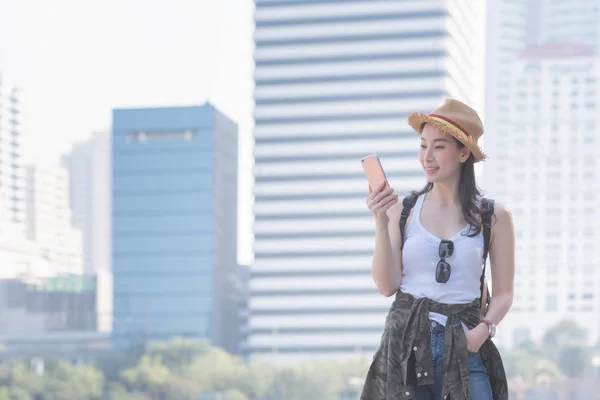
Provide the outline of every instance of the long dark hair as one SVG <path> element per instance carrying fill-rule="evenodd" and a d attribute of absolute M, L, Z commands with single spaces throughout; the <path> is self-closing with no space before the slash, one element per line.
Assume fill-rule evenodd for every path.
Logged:
<path fill-rule="evenodd" d="M 467 236 L 473 237 L 478 235 L 482 230 L 482 223 L 481 208 L 479 203 L 476 198 L 482 195 L 482 192 L 476 183 L 474 164 L 474 155 L 471 153 L 468 158 L 461 166 L 459 182 L 459 197 L 461 204 L 461 209 L 464 220 L 469 224 L 470 228 Z M 415 195 L 419 196 L 428 192 L 433 188 L 433 183 L 428 182 L 421 190 L 412 192 Z M 463 148 L 466 146 L 463 143 L 455 139 L 459 148 Z"/>

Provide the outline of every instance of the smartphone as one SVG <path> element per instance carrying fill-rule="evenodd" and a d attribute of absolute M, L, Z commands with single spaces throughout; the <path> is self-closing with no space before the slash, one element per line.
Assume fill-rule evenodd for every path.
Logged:
<path fill-rule="evenodd" d="M 367 179 L 370 186 L 373 191 L 380 185 L 384 182 L 388 188 L 389 184 L 378 155 L 376 154 L 372 154 L 361 159 L 361 163 Z"/>

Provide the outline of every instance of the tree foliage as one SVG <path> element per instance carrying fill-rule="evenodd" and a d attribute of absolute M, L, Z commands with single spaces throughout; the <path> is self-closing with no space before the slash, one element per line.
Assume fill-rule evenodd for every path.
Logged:
<path fill-rule="evenodd" d="M 25 359 L 4 361 L 0 366 L 0 400 L 161 400 L 317 400 L 355 399 L 359 393 L 369 366 L 369 359 L 340 362 L 309 362 L 291 365 L 265 365 L 258 363 L 250 363 L 201 341 L 175 339 L 170 342 L 133 347 L 129 352 L 108 354 L 93 365 L 75 365 L 59 360 L 46 360 L 41 371 L 32 360 Z M 584 347 L 585 331 L 570 321 L 563 321 L 548 329 L 539 347 L 533 342 L 524 343 L 514 349 L 502 351 L 505 367 L 509 378 L 524 382 L 561 379 L 565 377 L 583 377 L 590 372 L 590 355 L 593 349 Z"/>

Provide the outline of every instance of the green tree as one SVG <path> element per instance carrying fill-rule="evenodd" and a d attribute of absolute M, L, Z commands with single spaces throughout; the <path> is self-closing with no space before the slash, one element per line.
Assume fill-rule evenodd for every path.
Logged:
<path fill-rule="evenodd" d="M 2 387 L 0 390 L 0 400 L 32 400 L 35 398 L 24 389 L 20 387 Z"/>
<path fill-rule="evenodd" d="M 238 390 L 234 389 L 233 389 L 226 391 L 223 395 L 222 399 L 225 400 L 249 400 L 249 398 L 243 393 Z"/>
<path fill-rule="evenodd" d="M 196 358 L 190 366 L 186 370 L 184 376 L 197 382 L 200 386 L 206 390 L 221 391 L 233 388 L 236 377 L 243 373 L 247 367 L 238 357 L 235 357 L 223 350 L 218 348 L 212 348 L 211 350 Z"/>
<path fill-rule="evenodd" d="M 163 386 L 161 395 L 164 400 L 176 399 L 181 400 L 196 400 L 202 394 L 202 389 L 199 384 L 192 380 L 176 376 L 172 376 Z"/>
<path fill-rule="evenodd" d="M 118 383 L 111 383 L 108 388 L 108 392 L 109 394 L 108 398 L 112 400 L 153 400 L 144 394 L 139 392 L 131 393 L 122 385 Z"/>
<path fill-rule="evenodd" d="M 61 362 L 45 376 L 45 384 L 42 398 L 56 400 L 93 400 L 100 399 L 103 391 L 104 383 L 104 379 L 101 373 L 97 369 L 90 365 L 74 366 L 66 362 Z"/>
<path fill-rule="evenodd" d="M 561 349 L 559 356 L 558 364 L 562 372 L 569 377 L 573 378 L 578 377 L 583 377 L 590 364 L 591 359 L 589 354 L 589 350 L 582 346 L 578 345 L 567 345 Z"/>
<path fill-rule="evenodd" d="M 0 366 L 0 386 L 6 387 L 11 398 L 20 399 L 25 399 L 34 398 L 43 392 L 43 378 L 31 372 L 24 360 L 10 360 Z"/>
<path fill-rule="evenodd" d="M 125 387 L 131 392 L 140 392 L 148 395 L 153 398 L 159 397 L 164 387 L 172 377 L 171 373 L 167 367 L 162 364 L 161 360 L 157 357 L 152 357 L 145 355 L 140 360 L 138 365 L 127 369 L 121 373 L 121 380 Z"/>
<path fill-rule="evenodd" d="M 284 368 L 278 371 L 270 388 L 265 397 L 268 400 L 281 400 L 279 399 L 294 400 L 316 399 L 325 400 L 336 400 L 339 396 L 339 388 L 341 380 L 338 370 L 328 368 L 323 364 L 305 364 L 295 368 Z"/>
<path fill-rule="evenodd" d="M 503 351 L 503 361 L 507 377 L 511 379 L 518 377 L 522 378 L 526 382 L 531 382 L 542 376 L 553 378 L 560 378 L 562 374 L 556 363 L 551 359 L 547 357 L 543 357 L 532 354 L 526 351 L 518 349 L 510 351 Z"/>
<path fill-rule="evenodd" d="M 153 343 L 148 346 L 145 353 L 147 355 L 160 358 L 162 364 L 168 368 L 172 373 L 176 374 L 183 375 L 186 371 L 198 358 L 206 355 L 212 352 L 215 348 L 210 346 L 206 341 L 185 339 L 179 338 L 175 338 L 170 341 L 163 343 Z"/>
<path fill-rule="evenodd" d="M 575 344 L 584 344 L 587 337 L 586 331 L 580 327 L 572 320 L 562 320 L 546 331 L 543 337 L 543 346 L 547 349 L 555 349 L 559 351 L 565 346 Z"/>

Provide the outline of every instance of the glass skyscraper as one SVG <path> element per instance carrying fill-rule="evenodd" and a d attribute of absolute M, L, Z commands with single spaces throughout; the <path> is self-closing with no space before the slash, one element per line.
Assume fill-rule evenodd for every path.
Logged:
<path fill-rule="evenodd" d="M 112 234 L 112 260 L 114 279 L 114 344 L 121 348 L 138 342 L 167 340 L 175 336 L 208 339 L 216 344 L 228 347 L 237 340 L 228 336 L 236 334 L 233 325 L 238 317 L 230 309 L 230 281 L 236 270 L 237 236 L 237 126 L 210 105 L 205 106 L 114 110 L 112 137 L 112 207 L 113 211 Z"/>

